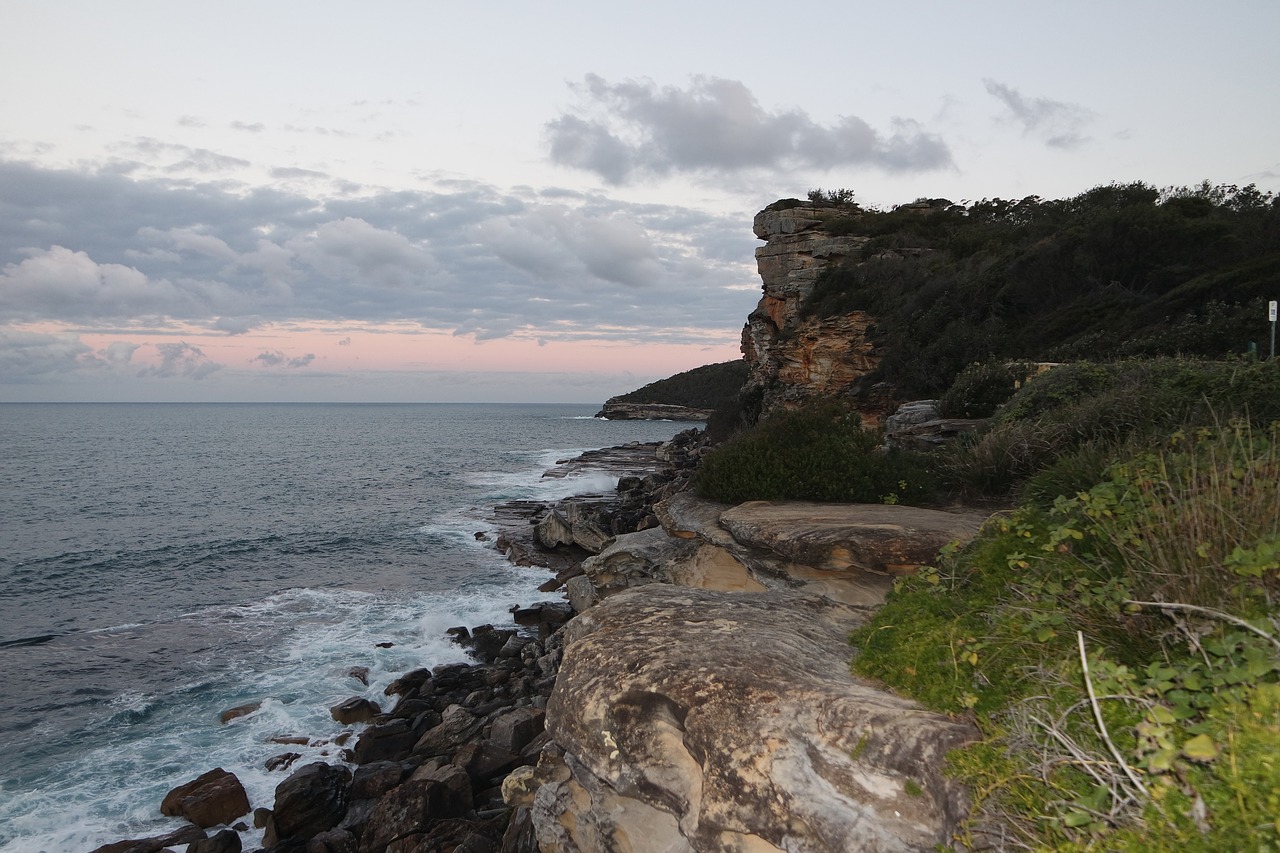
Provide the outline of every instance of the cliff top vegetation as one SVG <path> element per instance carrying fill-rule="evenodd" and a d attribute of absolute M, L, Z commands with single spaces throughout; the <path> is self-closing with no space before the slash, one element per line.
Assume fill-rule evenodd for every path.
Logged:
<path fill-rule="evenodd" d="M 1160 189 L 1138 182 L 1097 187 L 1070 199 L 985 199 L 964 205 L 931 198 L 885 211 L 864 209 L 841 195 L 846 215 L 826 221 L 831 233 L 864 238 L 860 250 L 843 264 L 824 271 L 803 310 L 809 316 L 831 316 L 861 309 L 876 318 L 875 341 L 886 344 L 884 359 L 871 381 L 891 381 L 903 397 L 932 397 L 945 390 L 964 367 L 976 361 L 1011 360 L 1053 361 L 1167 355 L 1218 357 L 1247 350 L 1251 341 L 1266 349 L 1266 299 L 1275 298 L 1280 276 L 1280 199 L 1249 186 L 1215 185 Z M 794 203 L 841 206 L 817 189 L 818 198 Z"/>

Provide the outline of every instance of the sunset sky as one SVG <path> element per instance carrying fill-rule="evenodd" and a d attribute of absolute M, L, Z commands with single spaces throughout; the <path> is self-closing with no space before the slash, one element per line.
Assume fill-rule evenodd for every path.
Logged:
<path fill-rule="evenodd" d="M 852 187 L 861 203 L 886 208 L 918 198 L 1065 197 L 1111 181 L 1142 180 L 1160 187 L 1209 181 L 1280 190 L 1279 4 L 1271 2 L 880 3 L 674 2 L 622 3 L 241 2 L 0 0 L 0 401 L 598 401 L 684 369 L 737 357 L 740 328 L 759 296 L 750 219 L 764 204 L 816 188 Z"/>

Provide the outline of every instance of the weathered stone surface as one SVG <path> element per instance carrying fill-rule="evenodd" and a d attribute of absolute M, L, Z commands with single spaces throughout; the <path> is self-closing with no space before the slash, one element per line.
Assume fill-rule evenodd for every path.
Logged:
<path fill-rule="evenodd" d="M 755 216 L 754 234 L 768 243 L 756 249 L 757 268 L 763 283 L 762 298 L 742 329 L 742 351 L 750 369 L 746 388 L 761 391 L 764 411 L 796 404 L 812 397 L 847 392 L 878 366 L 881 356 L 867 334 L 874 319 L 860 311 L 829 318 L 801 318 L 801 307 L 812 292 L 822 270 L 857 254 L 868 238 L 863 236 L 834 236 L 825 229 L 828 222 L 858 216 L 847 209 L 806 204 L 784 210 L 764 210 Z M 872 405 L 863 414 L 867 423 L 878 423 L 881 412 Z"/>
<path fill-rule="evenodd" d="M 908 572 L 934 560 L 940 548 L 954 540 L 971 539 L 989 515 L 985 513 L 943 511 L 895 505 L 755 501 L 745 503 L 722 512 L 720 522 L 740 544 L 768 549 L 793 561 L 819 570 L 840 571 L 852 568 L 894 574 Z"/>
<path fill-rule="evenodd" d="M 519 753 L 545 729 L 545 710 L 533 708 L 518 708 L 502 714 L 493 720 L 490 730 L 489 741 L 499 748 L 514 753 Z"/>
<path fill-rule="evenodd" d="M 559 766 L 540 766 L 532 813 L 543 852 L 618 849 L 642 837 L 646 850 L 922 851 L 942 842 L 965 808 L 963 792 L 940 772 L 945 751 L 977 737 L 973 729 L 855 680 L 849 673 L 848 633 L 868 612 L 814 596 L 787 592 L 725 593 L 652 584 L 609 597 L 569 625 L 564 663 L 548 709 L 548 732 L 566 754 Z"/>
<path fill-rule="evenodd" d="M 627 588 L 653 583 L 672 583 L 683 586 L 724 590 L 757 591 L 765 588 L 733 555 L 723 549 L 698 540 L 670 537 L 661 527 L 617 537 L 601 554 L 583 561 L 584 575 L 590 580 L 598 597 L 606 597 Z"/>
<path fill-rule="evenodd" d="M 461 705 L 450 705 L 443 713 L 443 718 L 441 723 L 425 732 L 415 745 L 413 751 L 416 755 L 429 756 L 445 755 L 450 753 L 472 738 L 480 729 L 485 721 Z"/>
<path fill-rule="evenodd" d="M 344 767 L 315 761 L 298 769 L 276 787 L 274 806 L 263 843 L 268 846 L 291 839 L 304 841 L 339 824 L 346 812 L 348 787 L 352 777 L 351 771 Z"/>
<path fill-rule="evenodd" d="M 190 781 L 171 790 L 163 799 L 160 809 L 163 815 L 184 817 L 200 827 L 205 828 L 230 823 L 250 810 L 246 792 L 236 776 L 220 768 L 215 768 Z"/>

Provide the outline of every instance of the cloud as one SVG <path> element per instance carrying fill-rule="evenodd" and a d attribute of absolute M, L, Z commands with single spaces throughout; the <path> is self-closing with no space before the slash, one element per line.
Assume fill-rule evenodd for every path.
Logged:
<path fill-rule="evenodd" d="M 266 130 L 266 126 L 260 122 L 248 123 L 236 120 L 231 122 L 229 126 L 231 129 L 241 131 L 253 133 L 260 133 Z"/>
<path fill-rule="evenodd" d="M 154 345 L 160 357 L 160 364 L 156 366 L 146 366 L 139 371 L 138 376 L 152 376 L 165 378 L 178 377 L 196 380 L 201 380 L 221 369 L 223 365 L 215 362 L 205 356 L 199 348 L 184 342 L 178 343 L 163 343 Z"/>
<path fill-rule="evenodd" d="M 827 169 L 851 165 L 868 166 L 891 172 L 927 171 L 952 165 L 951 153 L 943 140 L 912 120 L 895 119 L 887 136 L 857 116 L 846 116 L 829 125 L 818 124 L 801 109 L 767 111 L 742 82 L 714 77 L 695 77 L 687 88 L 661 87 L 647 80 L 611 83 L 591 73 L 575 88 L 585 103 L 581 114 L 565 113 L 546 124 L 552 162 L 593 172 L 611 184 L 622 184 L 643 175 L 664 176 L 676 173 L 728 173 L 754 169 L 779 170 L 800 167 Z"/>
<path fill-rule="evenodd" d="M 142 328 L 180 340 L 193 326 L 235 336 L 265 325 L 341 321 L 356 329 L 394 323 L 485 339 L 513 335 L 561 342 L 590 337 L 627 341 L 700 343 L 734 336 L 758 293 L 750 222 L 670 205 L 628 203 L 589 193 L 524 187 L 505 192 L 475 181 L 458 181 L 421 191 L 363 191 L 358 195 L 317 197 L 300 189 L 234 188 L 188 180 L 135 178 L 117 171 L 52 170 L 0 159 L 0 325 L 46 323 L 93 327 L 97 333 L 127 335 Z"/>
<path fill-rule="evenodd" d="M 290 357 L 281 351 L 275 350 L 273 351 L 265 351 L 254 357 L 252 361 L 259 362 L 264 366 L 269 367 L 301 368 L 308 366 L 317 356 L 312 353 L 297 357 Z"/>
<path fill-rule="evenodd" d="M 1081 106 L 1041 97 L 1028 98 L 1012 87 L 991 79 L 984 79 L 985 90 L 1007 107 L 1009 119 L 1022 126 L 1024 134 L 1039 137 L 1049 146 L 1067 149 L 1075 148 L 1088 141 L 1088 137 L 1082 135 L 1082 129 L 1095 118 L 1093 112 Z"/>
<path fill-rule="evenodd" d="M 46 334 L 0 327 L 0 383 L 13 384 L 41 379 L 49 375 L 65 373 L 81 368 L 92 356 L 92 350 L 73 334 Z"/>

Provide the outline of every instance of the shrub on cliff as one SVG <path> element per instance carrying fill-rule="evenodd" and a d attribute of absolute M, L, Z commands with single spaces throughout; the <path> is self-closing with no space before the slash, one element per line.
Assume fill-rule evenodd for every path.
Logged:
<path fill-rule="evenodd" d="M 800 410 L 776 412 L 749 431 L 727 441 L 703 459 L 695 479 L 695 489 L 700 496 L 729 504 L 752 500 L 803 500 L 844 502 L 881 502 L 919 504 L 931 497 L 931 478 L 919 457 L 901 452 L 881 452 L 879 435 L 863 429 L 857 413 L 841 402 L 817 401 Z"/>

